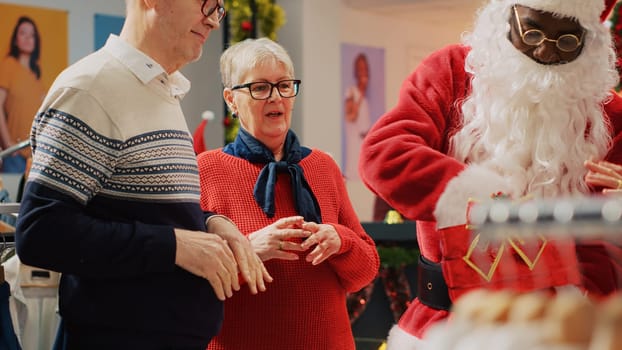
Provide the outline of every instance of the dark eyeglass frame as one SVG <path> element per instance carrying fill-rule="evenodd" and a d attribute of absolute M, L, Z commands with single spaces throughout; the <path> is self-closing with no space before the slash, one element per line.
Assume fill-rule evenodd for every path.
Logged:
<path fill-rule="evenodd" d="M 567 52 L 574 52 L 580 48 L 583 44 L 583 40 L 586 30 L 584 29 L 580 38 L 573 34 L 564 34 L 560 36 L 555 40 L 547 38 L 544 32 L 538 29 L 530 29 L 523 32 L 522 26 L 519 17 L 516 7 L 514 4 L 513 8 L 515 19 L 518 26 L 520 36 L 523 43 L 529 46 L 537 46 L 541 45 L 545 41 L 554 42 L 556 46 L 560 51 Z M 571 38 L 575 40 L 577 44 L 573 49 L 566 49 L 560 46 L 560 40 L 564 38 Z M 537 42 L 531 43 L 526 40 L 526 36 L 530 33 L 536 33 L 541 36 L 541 40 Z"/>
<path fill-rule="evenodd" d="M 216 0 L 216 4 L 211 8 L 206 8 L 206 4 L 207 4 L 209 0 L 203 0 L 203 3 L 201 9 L 202 14 L 206 17 L 210 17 L 213 13 L 217 11 L 217 18 L 218 22 L 221 22 L 225 16 L 226 15 L 226 11 L 224 5 L 224 0 Z"/>
<path fill-rule="evenodd" d="M 251 98 L 258 100 L 265 100 L 270 99 L 275 88 L 280 96 L 280 97 L 285 98 L 292 98 L 298 95 L 301 82 L 301 80 L 297 79 L 285 79 L 279 81 L 275 83 L 264 81 L 252 82 L 233 86 L 230 90 L 237 90 L 245 88 L 248 88 Z M 258 84 L 266 84 L 270 85 L 270 91 L 267 97 L 263 98 L 258 98 L 254 96 L 252 86 Z M 285 83 L 284 82 L 293 82 L 294 94 L 291 96 L 284 96 L 279 88 L 279 84 Z"/>

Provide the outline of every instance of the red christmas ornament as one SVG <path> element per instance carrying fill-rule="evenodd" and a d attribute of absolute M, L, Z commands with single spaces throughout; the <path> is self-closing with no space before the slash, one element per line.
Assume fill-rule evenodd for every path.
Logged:
<path fill-rule="evenodd" d="M 244 31 L 248 32 L 252 31 L 253 27 L 252 23 L 249 21 L 244 21 L 242 22 L 241 23 L 241 29 Z"/>
<path fill-rule="evenodd" d="M 413 298 L 405 271 L 405 266 L 399 267 L 382 267 L 379 273 L 379 276 L 382 280 L 385 292 L 389 299 L 391 312 L 392 311 L 395 322 L 398 322 L 401 316 L 406 310 L 410 304 L 410 300 Z"/>
<path fill-rule="evenodd" d="M 366 308 L 367 304 L 369 301 L 373 292 L 375 280 L 375 278 L 372 282 L 358 292 L 348 293 L 346 301 L 347 303 L 347 307 L 351 324 L 352 324 L 359 318 Z"/>

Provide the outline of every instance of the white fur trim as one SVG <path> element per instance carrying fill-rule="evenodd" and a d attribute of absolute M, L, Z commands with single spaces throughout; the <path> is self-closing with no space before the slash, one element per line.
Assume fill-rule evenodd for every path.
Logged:
<path fill-rule="evenodd" d="M 214 120 L 215 118 L 214 112 L 210 111 L 211 110 L 207 110 L 203 112 L 202 111 L 201 117 L 203 120 L 207 120 L 210 121 Z"/>
<path fill-rule="evenodd" d="M 437 229 L 466 224 L 467 220 L 466 215 L 468 200 L 486 200 L 490 198 L 491 194 L 498 192 L 502 192 L 509 195 L 513 195 L 514 191 L 513 187 L 509 185 L 509 181 L 497 173 L 481 165 L 471 165 L 453 179 L 449 181 L 444 191 L 437 202 L 434 214 L 437 221 Z"/>
<path fill-rule="evenodd" d="M 394 325 L 391 329 L 387 341 L 387 346 L 386 350 L 419 350 L 424 349 L 424 341 L 412 335 L 401 329 L 398 325 Z"/>
<path fill-rule="evenodd" d="M 565 17 L 571 17 L 576 19 L 584 26 L 588 23 L 600 23 L 600 16 L 605 8 L 604 0 L 509 0 L 509 2 L 541 11 L 559 14 Z"/>

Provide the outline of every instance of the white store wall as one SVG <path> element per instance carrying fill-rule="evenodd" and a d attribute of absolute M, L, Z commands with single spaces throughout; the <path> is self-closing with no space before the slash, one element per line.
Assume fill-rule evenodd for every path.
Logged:
<path fill-rule="evenodd" d="M 401 85 L 403 81 L 412 71 L 421 60 L 435 50 L 450 43 L 458 42 L 462 33 L 470 27 L 475 11 L 480 0 L 463 0 L 464 5 L 438 12 L 422 1 L 422 7 L 410 6 L 408 14 L 395 14 L 387 15 L 380 11 L 358 10 L 342 5 L 340 10 L 339 23 L 340 41 L 358 45 L 385 48 L 385 88 L 386 110 L 391 109 L 397 102 Z M 373 194 L 360 182 L 348 183 L 349 194 L 361 221 L 371 221 L 373 212 Z M 340 140 L 337 138 L 334 143 L 322 145 L 334 150 L 335 154 L 339 155 Z M 304 134 L 321 132 L 321 129 L 312 130 L 306 129 Z M 434 0 L 435 7 L 442 1 Z M 339 112 L 339 104 L 335 110 Z M 340 124 L 334 126 L 339 129 Z"/>
<path fill-rule="evenodd" d="M 385 52 L 385 82 L 386 110 L 396 103 L 401 83 L 418 61 L 435 49 L 458 40 L 461 32 L 470 26 L 478 0 L 464 0 L 464 5 L 438 13 L 424 1 L 428 6 L 397 17 L 384 15 L 377 11 L 354 9 L 336 0 L 276 0 L 285 10 L 287 22 L 279 32 L 279 42 L 284 45 L 292 57 L 298 77 L 303 80 L 302 90 L 297 100 L 292 123 L 292 127 L 306 146 L 319 148 L 333 155 L 340 165 L 341 149 L 341 78 L 340 56 L 341 42 L 383 48 Z M 221 31 L 214 31 L 206 43 L 203 56 L 200 60 L 185 67 L 182 71 L 192 82 L 192 89 L 182 103 L 191 132 L 199 124 L 201 112 L 212 109 L 217 117 L 207 125 L 207 148 L 221 147 L 223 138 L 222 118 L 223 114 L 220 77 L 218 71 L 218 59 L 223 46 Z M 94 44 L 94 14 L 103 14 L 124 16 L 125 6 L 123 0 L 5 0 L 1 2 L 66 10 L 69 15 L 69 58 L 71 63 L 92 52 Z M 371 221 L 373 195 L 360 183 L 348 184 L 350 195 L 361 221 Z"/>
<path fill-rule="evenodd" d="M 459 40 L 461 33 L 470 26 L 477 5 L 482 0 L 464 0 L 464 6 L 455 7 L 439 15 L 427 7 L 422 8 L 422 13 L 413 13 L 412 18 L 406 15 L 397 17 L 380 14 L 375 11 L 354 9 L 334 0 L 278 0 L 287 13 L 288 21 L 279 33 L 279 41 L 290 51 L 297 69 L 297 74 L 303 81 L 303 89 L 296 103 L 298 111 L 294 116 L 293 128 L 299 135 L 306 146 L 319 148 L 333 155 L 337 163 L 341 164 L 341 82 L 340 51 L 342 42 L 385 49 L 385 82 L 386 110 L 396 103 L 401 83 L 419 61 L 435 49 Z M 348 182 L 347 186 L 352 201 L 361 221 L 371 221 L 373 212 L 373 195 L 361 182 Z"/>

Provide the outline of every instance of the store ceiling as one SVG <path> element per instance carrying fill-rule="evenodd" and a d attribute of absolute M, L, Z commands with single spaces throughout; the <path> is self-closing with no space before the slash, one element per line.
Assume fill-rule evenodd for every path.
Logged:
<path fill-rule="evenodd" d="M 482 5 L 485 0 L 341 0 L 345 5 L 358 10 L 371 12 L 382 15 L 391 16 L 395 18 L 407 19 L 430 18 L 430 17 L 452 18 L 454 13 L 463 15 L 465 11 L 469 11 L 473 13 Z"/>
<path fill-rule="evenodd" d="M 386 5 L 401 5 L 399 4 L 405 5 L 417 3 L 427 2 L 431 2 L 436 1 L 434 0 L 343 0 L 343 2 L 353 7 L 376 7 Z M 436 0 L 437 1 L 443 1 L 441 0 Z"/>

